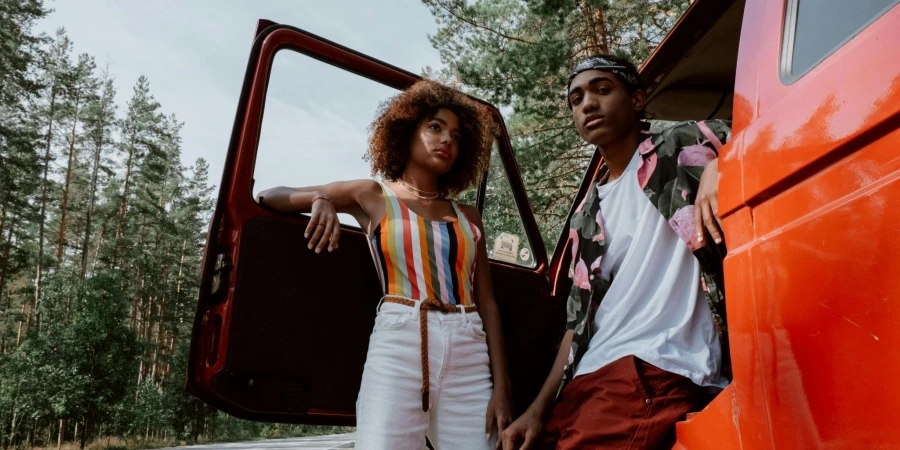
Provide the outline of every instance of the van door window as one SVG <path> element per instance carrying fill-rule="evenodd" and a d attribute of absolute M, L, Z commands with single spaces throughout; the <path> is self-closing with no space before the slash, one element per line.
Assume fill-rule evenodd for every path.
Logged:
<path fill-rule="evenodd" d="M 524 224 L 514 197 L 508 176 L 495 143 L 491 156 L 487 177 L 486 188 L 482 217 L 486 239 L 487 251 L 489 259 L 531 268 L 537 266 L 532 247 L 526 235 Z M 464 203 L 475 204 L 477 192 L 470 190 L 461 196 L 460 201 Z"/>
<path fill-rule="evenodd" d="M 277 186 L 312 186 L 343 180 L 370 178 L 370 164 L 364 159 L 368 146 L 368 130 L 382 103 L 397 93 L 396 89 L 326 64 L 295 51 L 283 50 L 277 53 L 272 63 L 255 165 L 253 193 Z M 341 221 L 344 225 L 358 226 L 354 218 L 346 214 L 339 214 Z"/>
<path fill-rule="evenodd" d="M 858 1 L 836 0 L 789 0 L 786 12 L 784 43 L 782 58 L 782 77 L 785 82 L 790 83 L 798 79 L 843 45 L 882 15 L 896 5 L 900 0 L 866 0 Z"/>

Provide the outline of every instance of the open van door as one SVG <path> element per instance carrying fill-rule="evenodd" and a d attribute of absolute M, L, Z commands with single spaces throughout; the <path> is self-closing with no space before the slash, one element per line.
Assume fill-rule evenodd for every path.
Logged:
<path fill-rule="evenodd" d="M 319 89 L 305 65 L 329 66 L 340 77 L 365 83 L 389 93 L 402 90 L 419 80 L 418 76 L 293 27 L 260 20 L 248 64 L 202 264 L 202 282 L 191 341 L 187 391 L 222 410 L 239 418 L 292 423 L 351 425 L 355 423 L 355 404 L 377 304 L 382 294 L 365 233 L 352 223 L 344 223 L 339 250 L 321 255 L 308 250 L 304 236 L 307 216 L 278 214 L 257 204 L 252 194 L 272 185 L 254 182 L 263 164 L 257 155 L 261 142 L 268 142 L 269 122 L 263 123 L 265 112 L 270 112 L 269 120 L 277 120 L 294 106 L 289 94 L 308 110 L 321 108 L 322 113 L 287 125 L 289 139 L 277 143 L 284 151 L 269 164 L 293 174 L 287 183 L 296 186 L 319 184 L 321 158 L 335 158 L 339 164 L 358 165 L 365 148 L 348 156 L 334 149 L 304 149 L 305 129 L 314 134 L 320 126 L 305 128 L 309 123 L 333 119 L 336 129 L 327 136 L 338 139 L 344 134 L 365 133 L 364 127 L 342 127 L 344 118 L 327 112 L 329 107 L 348 107 L 338 99 L 315 100 Z M 537 393 L 550 368 L 563 325 L 563 303 L 550 297 L 549 263 L 499 110 L 489 105 L 500 130 L 488 174 L 476 192 L 468 193 L 464 200 L 476 204 L 484 218 L 495 293 L 502 315 L 517 412 L 525 409 Z M 278 91 L 270 85 L 276 78 L 291 81 Z M 357 95 L 369 89 L 347 88 Z M 347 179 L 342 171 L 331 179 Z M 291 63 L 278 62 L 286 54 Z M 289 159 L 306 158 L 294 165 Z M 298 174 L 302 168 L 313 175 Z"/>

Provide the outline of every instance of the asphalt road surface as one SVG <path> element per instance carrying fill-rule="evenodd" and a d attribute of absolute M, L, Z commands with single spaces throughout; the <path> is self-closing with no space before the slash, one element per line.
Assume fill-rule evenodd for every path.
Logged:
<path fill-rule="evenodd" d="M 354 447 L 355 437 L 354 433 L 335 435 L 285 439 L 278 439 L 233 443 L 223 443 L 204 445 L 177 447 L 177 449 L 186 449 L 209 450 L 215 449 L 234 450 L 300 449 L 311 450 L 324 450 L 351 449 Z M 171 448 L 166 450 L 171 450 L 176 448 Z"/>

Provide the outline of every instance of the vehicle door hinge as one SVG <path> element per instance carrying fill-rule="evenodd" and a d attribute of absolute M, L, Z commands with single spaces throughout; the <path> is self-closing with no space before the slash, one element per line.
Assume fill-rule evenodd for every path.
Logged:
<path fill-rule="evenodd" d="M 213 297 L 222 292 L 223 292 L 228 283 L 231 269 L 233 267 L 231 255 L 227 254 L 219 254 L 216 259 L 213 275 L 213 278 L 210 293 Z"/>

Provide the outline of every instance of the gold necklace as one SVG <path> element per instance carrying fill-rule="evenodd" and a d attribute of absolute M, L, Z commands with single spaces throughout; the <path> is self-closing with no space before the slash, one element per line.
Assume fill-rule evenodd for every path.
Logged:
<path fill-rule="evenodd" d="M 437 198 L 441 195 L 439 191 L 424 191 L 408 185 L 407 183 L 400 179 L 399 182 L 404 189 L 412 195 L 421 199 L 432 200 Z M 417 192 L 429 194 L 430 195 L 422 195 Z"/>

